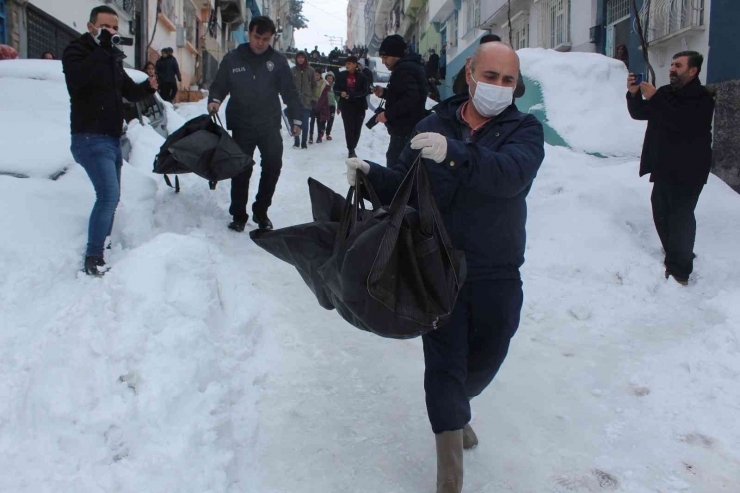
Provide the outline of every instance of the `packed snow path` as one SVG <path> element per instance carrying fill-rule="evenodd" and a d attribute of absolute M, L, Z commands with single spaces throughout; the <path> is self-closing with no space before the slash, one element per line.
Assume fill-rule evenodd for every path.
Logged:
<path fill-rule="evenodd" d="M 0 492 L 289 492 L 426 493 L 434 490 L 436 454 L 424 407 L 422 342 L 385 340 L 350 327 L 335 313 L 321 309 L 294 269 L 257 248 L 246 235 L 228 231 L 229 182 L 213 191 L 198 177 L 186 176 L 177 195 L 149 171 L 161 140 L 149 127 L 132 126 L 133 155 L 123 171 L 123 193 L 109 258 L 113 270 L 101 280 L 79 274 L 93 192 L 82 169 L 74 165 L 57 181 L 0 176 L 0 227 L 4 240 L 0 246 Z M 522 322 L 499 377 L 473 405 L 479 448 L 465 453 L 465 493 L 529 492 L 734 493 L 740 490 L 740 280 L 737 255 L 740 198 L 713 176 L 699 203 L 696 273 L 688 289 L 663 279 L 660 248 L 650 215 L 650 184 L 637 178 L 636 159 L 601 159 L 551 146 L 529 199 L 527 263 L 523 271 L 525 296 Z M 309 175 L 341 192 L 346 191 L 343 128 L 338 117 L 332 142 L 311 145 L 309 151 L 293 150 L 286 135 L 283 172 L 270 214 L 277 228 L 311 220 L 306 181 Z M 383 162 L 388 137 L 381 124 L 371 133 L 365 128 L 358 155 Z M 184 120 L 204 111 L 204 103 L 180 107 Z M 252 199 L 258 183 L 259 166 L 250 185 Z"/>

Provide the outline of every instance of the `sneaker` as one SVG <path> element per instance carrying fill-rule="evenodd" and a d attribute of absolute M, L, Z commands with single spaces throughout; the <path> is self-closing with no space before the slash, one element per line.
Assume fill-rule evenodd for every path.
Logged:
<path fill-rule="evenodd" d="M 308 146 L 306 144 L 302 144 L 301 147 L 301 149 L 308 149 Z"/>
<path fill-rule="evenodd" d="M 314 137 L 310 137 L 308 142 L 309 144 L 313 144 L 314 143 L 313 138 Z"/>
<path fill-rule="evenodd" d="M 84 272 L 89 275 L 100 277 L 107 271 L 105 262 L 102 256 L 85 256 Z"/>
<path fill-rule="evenodd" d="M 300 146 L 296 144 L 295 144 L 291 147 L 294 149 L 300 149 Z"/>
<path fill-rule="evenodd" d="M 326 138 L 327 141 L 329 141 L 333 140 L 331 136 L 329 135 L 327 135 Z"/>
<path fill-rule="evenodd" d="M 350 150 L 348 154 L 348 158 L 356 158 L 357 156 L 354 150 Z"/>
<path fill-rule="evenodd" d="M 229 222 L 228 228 L 232 230 L 240 233 L 244 231 L 246 225 L 246 221 L 244 221 L 244 222 L 235 220 L 230 223 Z"/>

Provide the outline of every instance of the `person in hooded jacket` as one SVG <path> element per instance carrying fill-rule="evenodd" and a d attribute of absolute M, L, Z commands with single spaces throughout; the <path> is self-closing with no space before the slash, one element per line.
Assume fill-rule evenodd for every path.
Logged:
<path fill-rule="evenodd" d="M 302 135 L 300 139 L 296 135 L 293 148 L 296 149 L 300 148 L 304 149 L 308 148 L 307 142 L 309 129 L 309 123 L 312 106 L 317 85 L 315 77 L 315 70 L 308 63 L 308 58 L 305 51 L 301 51 L 296 56 L 296 61 L 295 66 L 291 68 L 292 77 L 304 108 L 302 116 Z"/>
<path fill-rule="evenodd" d="M 292 81 L 292 75 L 286 58 L 270 46 L 276 31 L 275 25 L 269 17 L 259 16 L 251 19 L 248 28 L 248 42 L 229 52 L 222 61 L 210 90 L 208 107 L 209 113 L 217 113 L 227 94 L 231 96 L 226 109 L 227 128 L 233 131 L 233 138 L 250 158 L 256 148 L 260 149 L 262 170 L 257 195 L 252 207 L 253 219 L 260 229 L 273 229 L 273 225 L 267 214 L 278 182 L 282 167 L 283 141 L 281 134 L 283 120 L 281 98 L 287 105 L 287 113 L 293 124 L 293 136 L 299 135 L 304 121 L 303 105 Z M 227 226 L 233 231 L 243 232 L 249 217 L 247 210 L 249 183 L 254 167 L 248 169 L 231 180 L 231 205 L 229 211 L 234 220 Z"/>
<path fill-rule="evenodd" d="M 116 11 L 106 5 L 92 9 L 87 27 L 88 32 L 70 43 L 64 50 L 62 64 L 71 105 L 71 151 L 75 160 L 86 172 L 95 190 L 96 198 L 89 220 L 87 245 L 84 269 L 87 275 L 102 275 L 106 266 L 104 259 L 105 239 L 111 234 L 116 210 L 120 195 L 122 159 L 121 138 L 123 127 L 123 98 L 133 102 L 139 101 L 155 93 L 158 86 L 156 78 L 152 76 L 143 84 L 136 84 L 125 71 L 122 62 L 127 56 L 112 44 L 112 36 L 118 33 L 119 19 Z"/>
<path fill-rule="evenodd" d="M 506 357 L 511 340 L 518 328 L 523 300 L 522 282 L 519 270 L 524 261 L 526 239 L 527 197 L 545 155 L 543 127 L 534 115 L 520 112 L 513 103 L 520 62 L 515 51 L 503 43 L 488 43 L 478 47 L 465 69 L 471 92 L 447 99 L 436 107 L 434 113 L 420 122 L 415 129 L 418 134 L 406 146 L 394 166 L 386 167 L 356 158 L 346 160 L 349 185 L 355 185 L 358 171 L 366 175 L 383 205 L 388 205 L 411 167 L 419 157 L 428 174 L 430 186 L 453 246 L 466 254 L 467 278 L 460 292 L 450 320 L 447 324 L 422 336 L 425 363 L 424 384 L 427 412 L 435 438 L 437 454 L 437 493 L 461 493 L 463 485 L 463 450 L 475 447 L 479 440 L 469 423 L 471 416 L 471 399 L 481 394 L 492 381 Z"/>
<path fill-rule="evenodd" d="M 334 73 L 330 71 L 325 76 L 325 82 L 329 85 L 330 89 L 327 95 L 329 107 L 329 118 L 327 122 L 326 133 L 326 139 L 330 142 L 332 139 L 331 133 L 333 126 L 334 122 L 335 114 L 337 110 L 337 103 L 336 96 L 334 92 L 334 85 L 336 77 L 335 77 Z"/>
<path fill-rule="evenodd" d="M 423 60 L 419 54 L 412 54 L 406 55 L 407 46 L 403 38 L 399 35 L 392 35 L 385 38 L 379 49 L 382 61 L 391 72 L 391 76 L 386 88 L 375 87 L 374 92 L 377 97 L 385 99 L 385 110 L 377 115 L 377 123 L 385 123 L 390 139 L 390 143 L 386 154 L 387 166 L 394 164 L 409 139 L 415 126 L 426 116 L 426 101 L 429 90 Z"/>
<path fill-rule="evenodd" d="M 161 56 L 156 63 L 156 71 L 159 83 L 159 91 L 162 99 L 169 102 L 173 102 L 178 91 L 177 86 L 177 82 L 181 82 L 182 79 L 178 63 L 171 48 L 164 48 L 161 52 Z"/>
<path fill-rule="evenodd" d="M 312 108 L 310 120 L 309 139 L 309 144 L 313 144 L 314 129 L 318 125 L 318 134 L 316 142 L 322 143 L 326 127 L 326 123 L 329 118 L 329 102 L 327 94 L 331 90 L 329 85 L 322 76 L 321 71 L 315 70 L 315 77 L 317 80 L 317 85 L 312 104 Z"/>

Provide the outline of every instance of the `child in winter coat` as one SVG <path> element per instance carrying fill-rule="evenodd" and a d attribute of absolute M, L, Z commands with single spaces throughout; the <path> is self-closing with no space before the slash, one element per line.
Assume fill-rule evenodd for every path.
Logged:
<path fill-rule="evenodd" d="M 311 114 L 309 136 L 309 144 L 313 143 L 313 134 L 316 122 L 318 121 L 318 134 L 317 143 L 322 143 L 325 132 L 326 123 L 329 119 L 329 115 L 330 111 L 329 106 L 328 94 L 331 90 L 331 86 L 321 77 L 321 73 L 316 71 L 317 87 L 315 94 L 316 99 Z"/>
<path fill-rule="evenodd" d="M 325 80 L 330 89 L 328 93 L 329 117 L 326 128 L 326 140 L 332 140 L 331 131 L 333 126 L 335 114 L 337 109 L 337 105 L 336 96 L 333 91 L 334 87 L 334 83 L 335 77 L 332 72 L 328 72 L 325 76 Z"/>

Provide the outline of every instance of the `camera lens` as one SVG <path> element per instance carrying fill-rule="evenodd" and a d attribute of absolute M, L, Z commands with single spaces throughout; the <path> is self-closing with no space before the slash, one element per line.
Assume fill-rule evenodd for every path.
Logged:
<path fill-rule="evenodd" d="M 121 44 L 121 36 L 118 34 L 113 34 L 111 37 L 111 43 L 117 45 Z"/>

